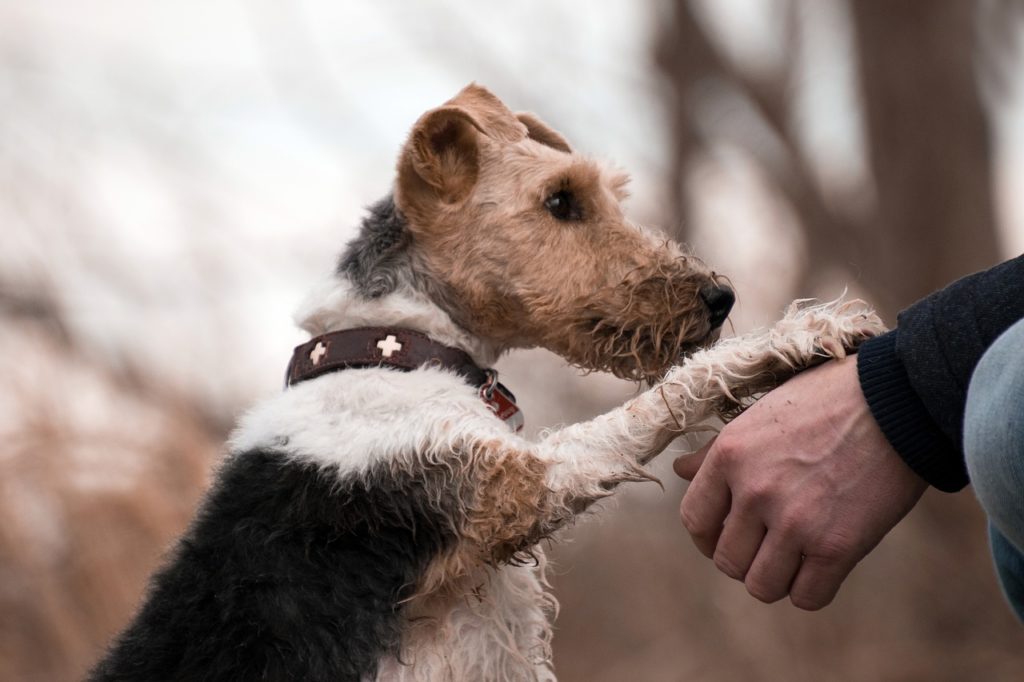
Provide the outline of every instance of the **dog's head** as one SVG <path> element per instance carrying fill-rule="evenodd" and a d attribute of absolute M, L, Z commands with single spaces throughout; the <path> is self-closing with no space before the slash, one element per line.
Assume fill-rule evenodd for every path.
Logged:
<path fill-rule="evenodd" d="M 574 152 L 563 137 L 530 113 L 514 113 L 486 89 L 472 84 L 442 106 L 427 112 L 417 121 L 399 158 L 395 202 L 406 218 L 417 258 L 444 290 L 445 306 L 457 322 L 478 336 L 511 347 L 544 346 L 587 370 L 606 370 L 626 379 L 653 379 L 686 352 L 713 339 L 733 304 L 733 295 L 700 260 L 683 253 L 675 243 L 640 229 L 625 219 L 620 204 L 626 196 L 627 176 Z"/>

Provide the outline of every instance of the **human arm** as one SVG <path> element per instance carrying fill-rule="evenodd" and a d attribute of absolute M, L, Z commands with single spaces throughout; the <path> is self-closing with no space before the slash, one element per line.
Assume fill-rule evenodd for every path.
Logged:
<path fill-rule="evenodd" d="M 963 418 L 968 384 L 974 369 L 984 352 L 1002 332 L 1024 316 L 1024 255 L 987 270 L 968 276 L 933 294 L 900 313 L 896 329 L 865 344 L 859 352 L 859 379 L 867 403 L 887 438 L 907 464 L 934 487 L 949 492 L 962 488 L 969 483 L 963 457 Z"/>
<path fill-rule="evenodd" d="M 721 436 L 696 453 L 677 460 L 676 473 L 693 481 L 681 504 L 682 521 L 696 543 L 727 575 L 743 581 L 754 596 L 772 602 L 789 594 L 794 604 L 807 609 L 821 608 L 831 601 L 848 573 L 914 505 L 928 483 L 952 491 L 967 483 L 959 440 L 967 381 L 982 352 L 1002 330 L 1024 315 L 1024 258 L 1019 258 L 960 281 L 903 312 L 898 329 L 863 345 L 858 361 L 844 360 L 807 371 L 772 392 L 723 429 Z"/>

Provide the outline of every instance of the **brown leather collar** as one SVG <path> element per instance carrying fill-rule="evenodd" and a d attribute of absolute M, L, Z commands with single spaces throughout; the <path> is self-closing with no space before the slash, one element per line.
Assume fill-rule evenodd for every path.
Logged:
<path fill-rule="evenodd" d="M 400 328 L 371 327 L 345 330 L 320 335 L 295 348 L 286 373 L 286 387 L 335 371 L 352 368 L 389 367 L 409 371 L 428 365 L 451 370 L 462 376 L 472 385 L 478 388 L 479 396 L 493 413 L 515 432 L 522 431 L 524 420 L 513 394 L 497 380 L 497 372 L 492 369 L 481 369 L 464 351 L 437 343 L 422 333 Z"/>
<path fill-rule="evenodd" d="M 450 369 L 465 377 L 469 383 L 478 387 L 494 381 L 495 372 L 479 368 L 469 355 L 461 350 L 440 344 L 421 333 L 401 328 L 369 327 L 333 332 L 318 336 L 295 348 L 286 376 L 286 387 L 341 369 L 385 366 L 410 371 L 426 365 Z"/>

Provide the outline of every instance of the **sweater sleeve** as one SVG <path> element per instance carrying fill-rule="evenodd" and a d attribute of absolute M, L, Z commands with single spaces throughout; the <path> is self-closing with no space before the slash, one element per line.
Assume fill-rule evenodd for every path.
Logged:
<path fill-rule="evenodd" d="M 864 344 L 858 354 L 858 369 L 861 387 L 871 411 L 886 437 L 911 468 L 937 489 L 953 492 L 969 483 L 963 456 L 962 437 L 967 388 L 974 369 L 984 352 L 1005 329 L 1024 317 L 1024 255 L 987 270 L 968 276 L 923 299 L 900 313 L 896 329 Z"/>

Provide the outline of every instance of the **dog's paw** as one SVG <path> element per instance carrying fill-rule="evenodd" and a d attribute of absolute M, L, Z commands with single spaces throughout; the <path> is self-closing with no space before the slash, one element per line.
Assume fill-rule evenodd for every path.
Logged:
<path fill-rule="evenodd" d="M 806 300 L 798 300 L 790 305 L 784 317 L 772 329 L 772 345 L 796 361 L 796 365 L 809 365 L 828 358 L 840 359 L 855 351 L 865 341 L 887 331 L 885 325 L 871 306 L 859 299 L 847 301 L 837 300 L 821 304 L 813 304 Z"/>
<path fill-rule="evenodd" d="M 841 359 L 853 352 L 865 341 L 886 331 L 884 324 L 871 307 L 860 300 L 839 300 L 821 304 L 802 299 L 790 305 L 785 315 L 771 328 L 721 340 L 709 348 L 693 354 L 684 364 L 668 371 L 663 383 L 681 403 L 676 408 L 683 413 L 709 411 L 728 421 L 749 406 L 756 395 L 772 390 L 796 374 L 829 359 Z"/>

